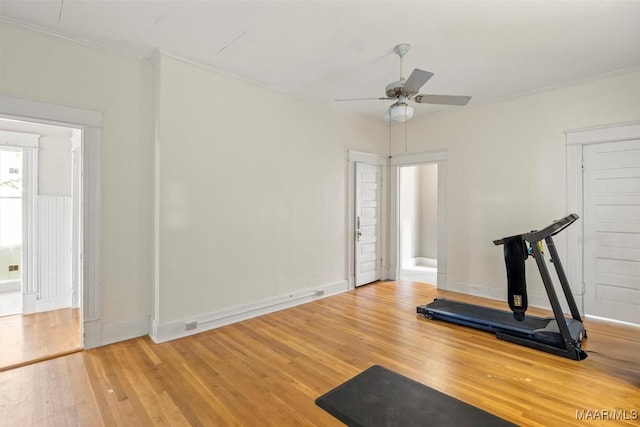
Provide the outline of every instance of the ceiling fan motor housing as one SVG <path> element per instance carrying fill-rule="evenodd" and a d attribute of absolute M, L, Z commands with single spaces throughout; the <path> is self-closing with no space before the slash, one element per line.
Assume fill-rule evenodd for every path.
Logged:
<path fill-rule="evenodd" d="M 403 79 L 388 84 L 385 89 L 387 97 L 393 99 L 397 99 L 401 94 L 402 96 L 402 88 L 404 84 L 405 80 L 404 77 Z"/>

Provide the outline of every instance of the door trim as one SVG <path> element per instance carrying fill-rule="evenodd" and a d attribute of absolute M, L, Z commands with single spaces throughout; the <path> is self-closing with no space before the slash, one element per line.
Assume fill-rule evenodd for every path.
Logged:
<path fill-rule="evenodd" d="M 566 141 L 566 175 L 567 213 L 575 213 L 583 217 L 583 147 L 587 145 L 640 139 L 640 122 L 631 122 L 565 131 Z M 584 313 L 584 302 L 583 243 L 583 221 L 580 226 L 567 228 L 567 276 L 581 313 Z"/>
<path fill-rule="evenodd" d="M 380 219 L 379 241 L 380 255 L 382 258 L 382 263 L 380 272 L 382 281 L 389 278 L 388 252 L 387 245 L 388 225 L 387 214 L 388 186 L 386 185 L 388 173 L 388 156 L 384 155 L 363 152 L 352 150 L 348 150 L 348 196 L 347 219 L 347 277 L 349 290 L 355 289 L 355 163 L 363 163 L 375 166 L 381 166 L 382 182 L 383 182 L 380 194 L 381 198 L 380 202 L 381 206 Z"/>
<path fill-rule="evenodd" d="M 399 185 L 399 170 L 401 166 L 415 166 L 429 164 L 438 164 L 438 220 L 437 255 L 438 259 L 437 288 L 446 289 L 447 252 L 446 243 L 446 217 L 447 194 L 446 190 L 447 164 L 447 150 L 436 151 L 422 152 L 410 154 L 404 154 L 393 156 L 390 160 L 389 182 L 391 204 L 390 209 L 390 254 L 389 258 L 393 263 L 390 267 L 391 279 L 396 280 L 400 277 L 401 258 L 399 241 L 400 237 L 399 210 L 400 198 Z"/>
<path fill-rule="evenodd" d="M 39 123 L 67 126 L 82 129 L 82 158 L 83 224 L 83 236 L 84 242 L 82 250 L 83 263 L 82 314 L 83 321 L 81 338 L 83 348 L 93 348 L 102 345 L 101 298 L 100 276 L 101 210 L 101 155 L 102 133 L 102 113 L 95 111 L 4 96 L 0 96 L 0 116 L 3 117 Z"/>

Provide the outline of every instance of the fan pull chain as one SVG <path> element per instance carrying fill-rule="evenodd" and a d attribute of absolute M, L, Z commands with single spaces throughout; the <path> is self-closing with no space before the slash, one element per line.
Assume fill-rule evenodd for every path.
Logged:
<path fill-rule="evenodd" d="M 406 103 L 404 107 L 405 111 L 405 115 L 404 128 L 404 136 L 405 148 L 405 152 L 407 152 L 407 119 L 406 121 L 407 113 L 407 106 Z"/>
<path fill-rule="evenodd" d="M 392 135 L 392 121 L 390 115 L 391 114 L 389 110 L 389 158 L 391 158 L 391 153 Z"/>

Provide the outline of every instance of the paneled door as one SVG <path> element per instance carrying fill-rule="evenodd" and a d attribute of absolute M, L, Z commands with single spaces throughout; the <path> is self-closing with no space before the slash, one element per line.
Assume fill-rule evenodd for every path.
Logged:
<path fill-rule="evenodd" d="M 362 163 L 355 163 L 355 171 L 356 175 L 355 184 L 355 234 L 355 267 L 356 276 L 355 285 L 359 286 L 379 280 L 381 276 L 380 236 L 381 226 L 380 222 L 381 212 L 380 200 L 381 196 L 381 167 Z"/>
<path fill-rule="evenodd" d="M 584 172 L 583 177 L 584 201 L 584 306 L 585 314 L 622 321 L 640 324 L 640 140 L 615 142 L 586 145 L 583 149 Z"/>

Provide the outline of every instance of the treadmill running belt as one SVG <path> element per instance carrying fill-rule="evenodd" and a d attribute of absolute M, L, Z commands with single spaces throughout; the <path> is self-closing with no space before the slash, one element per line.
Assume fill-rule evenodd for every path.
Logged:
<path fill-rule="evenodd" d="M 544 329 L 550 320 L 533 316 L 526 316 L 523 321 L 515 320 L 511 312 L 480 306 L 443 299 L 437 299 L 426 306 L 426 309 L 431 310 L 435 313 L 472 321 L 478 323 L 487 324 L 493 326 L 502 326 L 515 329 L 524 332 L 532 332 L 537 329 Z"/>

